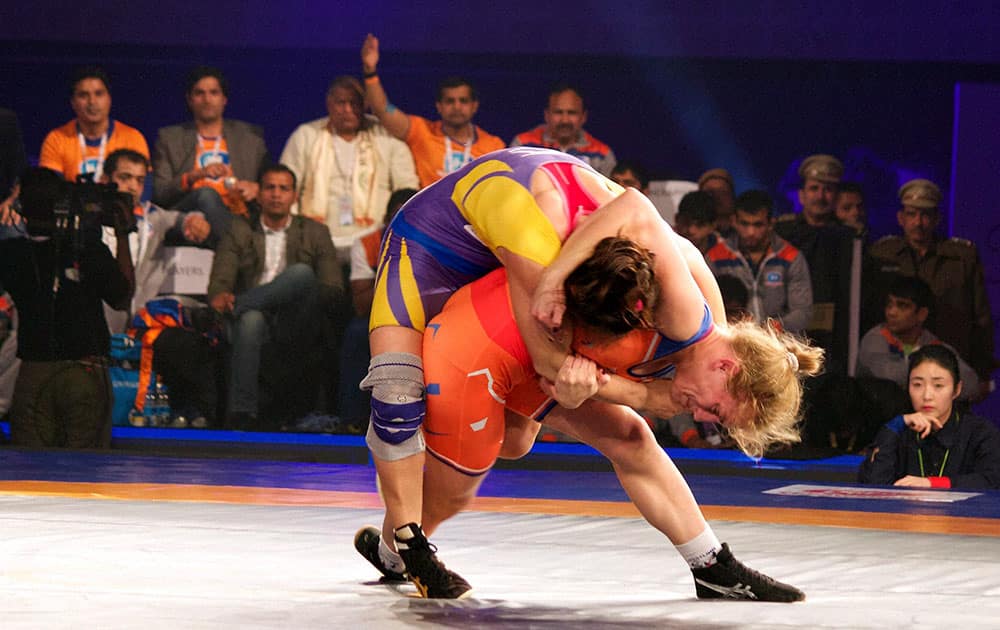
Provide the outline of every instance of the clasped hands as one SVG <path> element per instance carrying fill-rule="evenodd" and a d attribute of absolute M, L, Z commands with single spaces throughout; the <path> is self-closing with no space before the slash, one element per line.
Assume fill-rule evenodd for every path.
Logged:
<path fill-rule="evenodd" d="M 940 430 L 943 424 L 941 420 L 932 415 L 920 412 L 903 415 L 904 422 L 909 429 L 917 433 L 922 440 L 927 437 L 932 433 Z M 903 487 L 931 487 L 929 478 L 912 475 L 906 475 L 896 481 L 893 485 Z"/>
<path fill-rule="evenodd" d="M 225 178 L 233 176 L 233 172 L 230 165 L 219 162 L 215 162 L 200 168 L 193 169 L 188 175 L 188 180 L 190 184 L 204 178 L 219 179 Z M 259 185 L 255 182 L 244 180 L 237 180 L 233 188 L 237 191 L 244 201 L 251 201 L 256 198 L 259 191 Z"/>

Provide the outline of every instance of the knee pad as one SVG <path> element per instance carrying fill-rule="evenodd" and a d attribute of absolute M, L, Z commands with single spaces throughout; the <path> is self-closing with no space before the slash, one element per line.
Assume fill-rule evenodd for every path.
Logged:
<path fill-rule="evenodd" d="M 370 390 L 372 394 L 370 426 L 378 439 L 387 444 L 397 445 L 409 439 L 419 432 L 426 410 L 422 364 L 420 356 L 407 353 L 383 353 L 371 358 L 368 374 L 360 383 L 361 390 Z"/>

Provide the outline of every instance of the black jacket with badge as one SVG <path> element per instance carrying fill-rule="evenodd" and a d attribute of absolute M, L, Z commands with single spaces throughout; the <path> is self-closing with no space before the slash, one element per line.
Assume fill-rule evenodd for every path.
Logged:
<path fill-rule="evenodd" d="M 953 238 L 933 243 L 923 258 L 900 236 L 886 236 L 871 246 L 870 253 L 880 275 L 886 282 L 892 275 L 915 276 L 927 282 L 935 297 L 934 308 L 926 326 L 943 341 L 956 349 L 982 378 L 987 378 L 995 366 L 993 326 L 986 290 L 982 264 L 974 244 L 964 239 Z"/>
<path fill-rule="evenodd" d="M 987 419 L 971 414 L 955 411 L 942 429 L 923 439 L 914 431 L 906 427 L 902 416 L 898 416 L 884 426 L 877 435 L 870 455 L 866 457 L 859 472 L 859 482 L 889 486 L 906 475 L 949 478 L 951 489 L 1000 489 L 1000 431 Z"/>

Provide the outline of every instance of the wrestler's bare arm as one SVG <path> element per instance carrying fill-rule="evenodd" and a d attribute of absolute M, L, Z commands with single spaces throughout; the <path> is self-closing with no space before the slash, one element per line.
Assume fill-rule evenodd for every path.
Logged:
<path fill-rule="evenodd" d="M 554 380 L 568 352 L 570 340 L 543 327 L 530 313 L 530 300 L 543 269 L 540 264 L 500 248 L 497 253 L 506 269 L 514 316 L 520 332 L 531 356 L 534 369 L 538 375 Z"/>
<path fill-rule="evenodd" d="M 661 286 L 661 300 L 656 312 L 657 328 L 666 336 L 677 339 L 686 339 L 697 331 L 702 317 L 702 292 L 694 277 L 678 243 L 679 239 L 662 219 L 646 196 L 633 189 L 628 189 L 618 197 L 601 207 L 583 222 L 565 241 L 558 257 L 544 271 L 538 281 L 532 300 L 531 314 L 542 323 L 554 328 L 560 324 L 564 308 L 552 297 L 561 295 L 561 288 L 566 277 L 593 252 L 594 246 L 603 238 L 617 236 L 629 238 L 651 251 L 655 255 L 654 269 Z"/>
<path fill-rule="evenodd" d="M 498 248 L 497 254 L 507 271 L 515 319 L 532 359 L 534 369 L 539 376 L 554 381 L 569 353 L 570 338 L 542 325 L 531 313 L 531 298 L 537 292 L 540 278 L 546 271 L 542 265 L 502 248 Z M 686 264 L 676 246 L 670 247 L 670 230 L 664 237 L 668 245 L 658 247 L 666 253 L 657 257 L 657 265 L 663 259 L 664 270 L 658 272 L 661 278 L 675 278 L 664 292 L 663 301 L 678 305 L 665 314 L 668 331 L 679 338 L 686 338 L 695 332 L 701 320 L 702 310 L 699 292 L 690 274 L 667 273 L 667 266 L 672 264 L 674 269 L 687 269 Z M 538 171 L 531 180 L 532 193 L 538 206 L 549 219 L 561 240 L 566 238 L 569 229 L 568 218 L 562 197 L 547 175 Z M 649 391 L 641 384 L 615 376 L 596 390 L 597 396 L 607 402 L 626 405 L 639 409 L 646 409 L 651 400 Z M 617 200 L 627 195 L 640 193 L 632 191 L 616 198 L 614 193 L 604 182 L 602 176 L 580 168 L 578 178 L 599 203 L 606 202 L 602 209 L 593 215 L 595 217 L 608 207 L 613 212 L 618 211 Z M 599 236 L 592 241 L 581 261 L 592 252 L 594 244 L 605 236 Z M 571 407 L 578 405 L 582 400 L 560 400 L 559 402 Z M 655 398 L 657 407 L 661 409 L 669 403 L 662 397 Z M 593 217 L 587 219 L 577 231 L 584 229 L 592 221 Z M 687 322 L 693 322 L 688 331 Z"/>
<path fill-rule="evenodd" d="M 673 380 L 659 379 L 641 383 L 615 377 L 618 381 L 611 383 L 606 375 L 603 380 L 596 377 L 592 368 L 594 364 L 588 359 L 576 356 L 562 365 L 554 381 L 546 392 L 560 403 L 563 407 L 577 408 L 563 403 L 561 397 L 557 395 L 565 383 L 569 383 L 575 388 L 580 389 L 589 379 L 592 389 L 599 389 L 599 393 L 593 397 L 604 402 L 628 406 L 643 414 L 654 417 L 670 417 L 684 410 L 671 397 Z M 585 400 L 579 400 L 581 405 Z"/>
<path fill-rule="evenodd" d="M 696 246 L 687 239 L 677 234 L 672 232 L 674 238 L 678 245 L 696 283 L 712 313 L 714 323 L 718 325 L 724 325 L 726 321 L 724 302 L 716 279 L 705 260 L 704 256 Z"/>
<path fill-rule="evenodd" d="M 501 260 L 506 266 L 513 310 L 520 332 L 532 358 L 534 369 L 538 375 L 551 381 L 555 381 L 568 356 L 571 337 L 568 331 L 551 331 L 542 326 L 530 313 L 530 297 L 532 293 L 532 278 L 541 273 L 542 266 L 500 249 Z M 658 385 L 653 391 L 644 384 L 613 375 L 606 382 L 596 383 L 594 396 L 606 402 L 626 405 L 640 410 L 661 413 L 666 417 L 677 411 L 676 406 L 669 397 L 669 385 Z M 571 409 L 582 403 L 584 399 L 570 400 L 556 400 Z"/>

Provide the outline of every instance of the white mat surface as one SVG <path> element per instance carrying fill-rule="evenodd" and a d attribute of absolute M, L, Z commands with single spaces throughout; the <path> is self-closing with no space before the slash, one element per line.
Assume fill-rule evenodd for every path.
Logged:
<path fill-rule="evenodd" d="M 712 523 L 742 561 L 805 590 L 809 600 L 793 605 L 696 601 L 689 571 L 664 537 L 640 520 L 566 516 L 468 513 L 445 525 L 434 538 L 443 560 L 474 584 L 478 599 L 459 602 L 425 601 L 406 596 L 410 588 L 395 589 L 375 583 L 376 572 L 352 550 L 352 537 L 359 525 L 376 522 L 379 514 L 371 510 L 92 500 L 0 496 L 0 626 L 7 630 L 26 628 L 207 628 L 666 628 L 1000 628 L 1000 539 L 729 522 Z"/>

